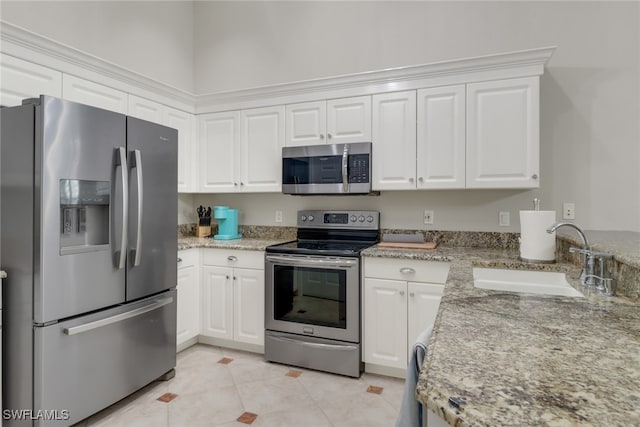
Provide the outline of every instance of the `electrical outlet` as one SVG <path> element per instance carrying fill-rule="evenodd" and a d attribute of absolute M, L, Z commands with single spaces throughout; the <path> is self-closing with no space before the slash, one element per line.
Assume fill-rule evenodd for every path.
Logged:
<path fill-rule="evenodd" d="M 434 211 L 432 210 L 425 210 L 424 213 L 424 224 L 431 225 L 434 223 Z"/>
<path fill-rule="evenodd" d="M 575 219 L 575 204 L 573 203 L 564 203 L 563 206 L 563 219 Z"/>
<path fill-rule="evenodd" d="M 510 212 L 506 211 L 501 211 L 499 214 L 499 226 L 510 226 Z"/>
<path fill-rule="evenodd" d="M 278 223 L 282 223 L 283 221 L 283 212 L 280 210 L 276 210 L 275 213 L 275 222 Z"/>

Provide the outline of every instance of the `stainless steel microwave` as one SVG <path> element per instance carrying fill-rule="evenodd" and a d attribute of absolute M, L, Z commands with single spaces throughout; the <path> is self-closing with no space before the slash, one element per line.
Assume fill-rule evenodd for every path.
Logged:
<path fill-rule="evenodd" d="M 284 147 L 282 151 L 282 190 L 283 194 L 306 195 L 349 194 L 371 194 L 372 185 L 371 156 L 372 146 L 370 142 L 357 143 L 329 144 L 293 147 Z"/>

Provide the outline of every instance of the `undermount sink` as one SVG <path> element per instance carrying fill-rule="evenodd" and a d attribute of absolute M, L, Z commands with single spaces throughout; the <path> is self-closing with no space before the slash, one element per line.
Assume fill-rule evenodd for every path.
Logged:
<path fill-rule="evenodd" d="M 501 291 L 520 292 L 549 295 L 580 297 L 584 297 L 583 294 L 575 289 L 567 282 L 565 273 L 544 271 L 518 270 L 483 268 L 473 268 L 474 287 Z"/>

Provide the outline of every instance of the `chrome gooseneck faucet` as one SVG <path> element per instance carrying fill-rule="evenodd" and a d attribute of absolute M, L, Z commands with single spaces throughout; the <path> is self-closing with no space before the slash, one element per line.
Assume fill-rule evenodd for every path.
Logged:
<path fill-rule="evenodd" d="M 586 286 L 595 288 L 598 292 L 609 296 L 613 295 L 612 284 L 614 278 L 606 277 L 606 267 L 605 260 L 612 257 L 612 254 L 604 252 L 595 252 L 591 250 L 588 240 L 586 236 L 580 227 L 573 223 L 565 222 L 561 222 L 553 225 L 545 231 L 549 233 L 553 233 L 559 228 L 565 226 L 570 227 L 576 230 L 582 239 L 582 248 L 569 247 L 569 252 L 574 253 L 580 253 L 582 256 L 582 267 L 579 279 L 582 284 Z M 595 274 L 595 266 L 597 260 L 599 268 L 598 275 Z"/>

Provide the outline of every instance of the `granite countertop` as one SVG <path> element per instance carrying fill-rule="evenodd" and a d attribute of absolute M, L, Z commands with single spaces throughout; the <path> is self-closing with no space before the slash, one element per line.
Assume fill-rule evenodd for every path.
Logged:
<path fill-rule="evenodd" d="M 182 250 L 194 248 L 213 248 L 230 249 L 249 250 L 264 251 L 267 246 L 285 242 L 291 240 L 275 239 L 267 239 L 245 238 L 230 240 L 216 240 L 210 237 L 202 238 L 190 236 L 192 237 L 178 237 L 178 250 Z"/>
<path fill-rule="evenodd" d="M 532 265 L 517 261 L 518 252 L 513 250 L 458 248 L 442 246 L 435 250 L 413 250 L 369 248 L 362 255 L 384 257 L 450 261 L 451 268 L 416 391 L 419 400 L 452 425 L 640 425 L 640 308 L 638 300 L 594 295 L 577 283 L 578 268 L 570 264 Z M 560 297 L 495 291 L 473 288 L 472 270 L 474 266 L 551 270 L 566 272 L 571 284 L 585 294 L 585 298 Z M 447 403 L 450 397 L 464 398 L 465 402 L 458 411 Z"/>

